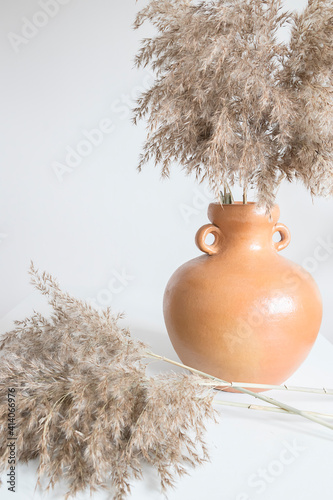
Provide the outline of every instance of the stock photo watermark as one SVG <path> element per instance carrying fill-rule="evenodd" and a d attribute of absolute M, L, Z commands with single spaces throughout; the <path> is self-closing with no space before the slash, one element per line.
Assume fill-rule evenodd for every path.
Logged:
<path fill-rule="evenodd" d="M 283 276 L 285 283 L 289 285 L 291 290 L 296 290 L 300 285 L 303 280 L 311 280 L 311 275 L 318 271 L 321 264 L 328 261 L 333 256 L 333 241 L 332 236 L 328 235 L 325 238 L 321 236 L 316 238 L 317 245 L 311 255 L 306 257 L 302 260 L 301 265 L 295 264 L 297 270 L 293 271 L 290 271 Z"/>
<path fill-rule="evenodd" d="M 306 447 L 298 443 L 298 442 L 295 438 L 292 442 L 286 441 L 282 441 L 283 447 L 276 459 L 271 461 L 264 467 L 260 467 L 248 477 L 247 486 L 251 491 L 239 493 L 235 499 L 236 500 L 252 500 L 255 496 L 260 495 L 264 492 L 283 475 L 286 470 L 306 451 Z"/>
<path fill-rule="evenodd" d="M 17 474 L 16 467 L 16 423 L 16 389 L 12 387 L 8 389 L 7 393 L 8 405 L 8 440 L 7 444 L 8 454 L 8 471 L 6 477 L 7 486 L 8 490 L 14 493 L 16 492 Z"/>
<path fill-rule="evenodd" d="M 293 293 L 303 285 L 304 281 L 312 280 L 312 276 L 319 268 L 321 264 L 327 261 L 333 254 L 333 240 L 331 236 L 316 238 L 317 245 L 311 255 L 303 259 L 301 265 L 294 264 L 295 267 L 281 276 L 283 282 L 286 287 L 285 291 L 276 291 L 269 301 L 265 298 L 256 300 L 249 310 L 247 311 L 245 316 L 240 316 L 237 320 L 237 326 L 224 335 L 228 340 L 228 349 L 232 354 L 239 343 L 241 346 L 245 339 L 249 339 L 267 322 L 267 318 L 271 315 L 280 315 L 294 308 L 293 297 L 288 293 Z"/>
<path fill-rule="evenodd" d="M 55 18 L 61 10 L 61 7 L 66 5 L 72 0 L 40 0 L 38 2 L 40 9 L 35 12 L 31 18 L 23 17 L 21 28 L 19 33 L 9 32 L 7 36 L 10 43 L 14 51 L 17 53 L 39 34 L 42 29 L 47 26 L 51 19 Z"/>
<path fill-rule="evenodd" d="M 111 104 L 110 108 L 112 113 L 119 116 L 119 120 L 126 120 L 130 118 L 132 113 L 133 104 L 139 95 L 149 89 L 155 78 L 154 72 L 150 68 L 146 68 L 144 77 L 141 85 L 135 86 L 132 88 L 130 93 L 123 93 Z"/>
<path fill-rule="evenodd" d="M 135 278 L 134 276 L 128 273 L 126 269 L 124 269 L 120 272 L 113 270 L 111 272 L 111 277 L 108 282 L 107 286 L 99 291 L 95 297 L 89 297 L 87 300 L 88 303 L 96 309 L 100 310 L 108 306 L 113 302 L 114 296 L 121 294 L 129 285 Z"/>
<path fill-rule="evenodd" d="M 333 241 L 332 236 L 327 236 L 326 240 L 322 237 L 317 237 L 316 241 L 318 244 L 315 249 L 312 256 L 307 257 L 302 261 L 302 265 L 305 270 L 311 273 L 315 272 L 318 268 L 322 262 L 326 262 L 333 254 Z"/>
<path fill-rule="evenodd" d="M 53 161 L 52 168 L 59 182 L 64 182 L 64 176 L 71 173 L 80 166 L 84 159 L 92 155 L 96 148 L 102 145 L 106 137 L 114 132 L 116 128 L 115 119 L 117 114 L 120 120 L 125 120 L 130 117 L 134 102 L 137 96 L 148 89 L 153 79 L 153 72 L 148 71 L 143 80 L 142 85 L 133 87 L 131 94 L 123 94 L 111 104 L 110 109 L 113 114 L 112 118 L 108 117 L 104 117 L 99 121 L 98 126 L 88 130 L 81 130 L 81 139 L 76 145 L 72 146 L 68 145 L 65 149 L 64 159 L 61 161 Z"/>
<path fill-rule="evenodd" d="M 190 204 L 185 204 L 183 203 L 179 205 L 179 209 L 182 217 L 184 221 L 188 224 L 193 216 L 199 215 L 203 210 L 207 211 L 207 205 L 213 201 L 214 201 L 214 197 L 211 191 L 207 185 L 201 190 L 196 187 L 193 191 L 193 195 Z"/>
<path fill-rule="evenodd" d="M 64 161 L 62 162 L 54 161 L 52 167 L 54 172 L 59 181 L 62 182 L 65 174 L 73 172 L 82 162 L 86 158 L 92 154 L 94 150 L 100 146 L 104 141 L 105 137 L 114 131 L 115 127 L 111 120 L 107 118 L 103 118 L 99 123 L 97 127 L 89 130 L 82 130 L 82 139 L 78 142 L 75 147 L 67 146 Z"/>

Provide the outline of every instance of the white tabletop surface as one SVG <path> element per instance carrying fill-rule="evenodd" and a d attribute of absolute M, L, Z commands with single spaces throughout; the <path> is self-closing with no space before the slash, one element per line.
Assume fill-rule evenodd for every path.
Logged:
<path fill-rule="evenodd" d="M 206 436 L 211 455 L 211 462 L 190 471 L 189 475 L 178 481 L 176 489 L 169 491 L 168 500 L 282 500 L 315 500 L 333 500 L 333 431 L 294 415 L 284 415 L 237 408 L 219 407 L 218 424 L 209 423 Z M 333 387 L 333 345 L 320 335 L 307 360 L 288 382 L 297 385 L 316 387 L 322 386 Z M 65 484 L 59 484 L 53 492 L 47 494 L 35 489 L 37 460 L 27 465 L 19 465 L 17 477 L 17 491 L 14 495 L 3 485 L 0 490 L 0 500 L 61 499 L 65 497 Z M 271 391 L 266 394 L 303 409 L 333 414 L 333 396 Z M 134 482 L 131 497 L 136 500 L 159 500 L 164 498 L 160 491 L 157 475 L 150 469 L 146 467 L 144 481 Z M 166 333 L 149 332 L 147 328 L 134 329 L 134 335 L 149 343 L 155 352 L 177 360 Z M 222 393 L 218 397 L 225 400 L 244 402 L 256 402 L 248 395 Z M 148 369 L 151 373 L 174 368 L 158 362 Z M 104 492 L 93 494 L 93 499 L 102 500 L 110 497 Z M 77 496 L 78 500 L 91 498 L 88 491 Z M 7 321 L 1 321 L 1 332 Z"/>

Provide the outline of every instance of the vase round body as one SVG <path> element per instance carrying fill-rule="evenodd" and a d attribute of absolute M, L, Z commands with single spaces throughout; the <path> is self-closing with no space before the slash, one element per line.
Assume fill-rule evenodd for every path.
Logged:
<path fill-rule="evenodd" d="M 196 235 L 196 243 L 204 254 L 182 265 L 169 280 L 164 297 L 164 314 L 167 330 L 174 348 L 182 362 L 187 365 L 229 382 L 249 382 L 257 384 L 281 384 L 295 371 L 306 358 L 318 335 L 322 318 L 322 302 L 318 288 L 311 275 L 300 266 L 283 257 L 280 253 L 290 242 L 290 233 L 286 226 L 278 222 L 280 212 L 276 204 L 269 216 L 254 203 L 223 205 L 211 203 L 208 210 L 208 216 L 211 223 L 201 228 Z M 211 232 L 216 239 L 210 246 L 205 241 Z M 273 242 L 273 236 L 278 231 L 282 237 L 279 242 Z"/>

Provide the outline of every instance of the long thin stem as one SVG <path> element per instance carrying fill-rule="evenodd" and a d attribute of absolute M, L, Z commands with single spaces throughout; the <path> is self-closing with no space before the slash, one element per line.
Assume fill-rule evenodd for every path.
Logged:
<path fill-rule="evenodd" d="M 296 386 L 290 386 L 285 384 L 281 385 L 257 384 L 253 383 L 231 382 L 226 389 L 233 388 L 237 389 L 238 387 L 268 390 L 275 390 L 293 392 L 298 392 L 318 394 L 327 395 L 333 395 L 333 389 L 324 387 L 320 388 L 315 388 Z M 214 381 L 210 382 L 206 383 L 214 386 Z"/>
<path fill-rule="evenodd" d="M 243 204 L 247 204 L 247 189 L 245 186 L 243 189 Z"/>
<path fill-rule="evenodd" d="M 234 199 L 229 185 L 226 181 L 224 184 L 224 189 L 223 194 L 221 191 L 221 201 L 222 205 L 225 204 L 232 204 L 234 203 Z"/>
<path fill-rule="evenodd" d="M 243 408 L 252 410 L 272 412 L 288 414 L 295 414 L 277 407 L 259 405 L 227 401 L 214 400 L 214 404 L 226 406 Z M 333 419 L 333 414 L 328 414 L 310 411 L 306 411 L 307 414 L 313 415 L 326 418 Z"/>
<path fill-rule="evenodd" d="M 298 392 L 318 394 L 327 395 L 333 395 L 333 389 L 324 387 L 314 388 L 298 386 L 291 386 L 286 384 L 280 385 L 274 385 L 253 383 L 233 382 L 226 382 L 223 384 L 221 384 L 221 380 L 213 376 L 208 376 L 213 380 L 204 382 L 205 385 L 209 385 L 213 387 L 218 387 L 222 391 L 225 389 L 233 388 L 237 389 L 238 387 L 258 389 L 269 390 L 275 390 L 293 392 Z M 200 375 L 209 375 L 200 371 L 164 357 L 157 355 L 153 353 L 148 353 L 153 355 L 153 357 L 164 361 L 179 367 L 188 369 L 189 370 Z"/>
<path fill-rule="evenodd" d="M 237 387 L 238 391 L 256 398 L 257 399 L 264 401 L 277 407 L 295 414 L 324 426 L 333 430 L 333 425 L 328 423 L 320 418 L 307 413 L 307 412 L 298 409 L 269 397 L 248 390 L 242 387 Z M 213 380 L 216 382 L 216 386 L 220 386 L 230 387 L 230 383 L 218 378 L 190 367 L 151 352 L 147 352 L 147 357 L 158 359 L 183 368 L 189 371 Z"/>
<path fill-rule="evenodd" d="M 307 413 L 307 412 L 298 409 L 289 405 L 280 402 L 272 398 L 265 396 L 261 394 L 255 393 L 246 389 L 240 387 L 236 389 L 241 392 L 252 396 L 256 398 L 269 403 L 283 409 L 291 412 L 324 426 L 333 430 L 333 425 L 328 423 L 320 418 Z"/>
<path fill-rule="evenodd" d="M 210 385 L 213 387 L 219 387 L 222 392 L 223 390 L 222 386 L 225 386 L 225 389 L 236 389 L 240 387 L 256 389 L 264 389 L 277 391 L 300 392 L 304 392 L 314 394 L 333 395 L 333 389 L 326 387 L 304 387 L 293 385 L 289 385 L 285 384 L 281 385 L 259 384 L 252 384 L 249 382 L 225 382 L 225 384 L 221 384 L 221 380 L 217 379 L 214 377 L 209 377 L 213 380 L 210 382 L 205 382 L 205 385 Z M 153 357 L 183 368 L 190 369 L 187 366 L 167 358 L 154 354 Z M 209 375 L 194 369 L 196 368 L 191 368 L 191 371 L 200 375 Z"/>

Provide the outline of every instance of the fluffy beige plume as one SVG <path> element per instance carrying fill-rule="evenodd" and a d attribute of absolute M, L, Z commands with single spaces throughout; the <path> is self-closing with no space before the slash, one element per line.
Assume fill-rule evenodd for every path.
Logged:
<path fill-rule="evenodd" d="M 293 24 L 289 55 L 281 76 L 286 88 L 293 91 L 293 97 L 297 107 L 297 118 L 293 124 L 293 131 L 289 149 L 284 159 L 284 165 L 286 173 L 290 173 L 301 179 L 313 195 L 333 195 L 333 4 L 332 0 L 310 0 L 308 5 L 302 14 L 293 16 Z"/>
<path fill-rule="evenodd" d="M 163 489 L 174 483 L 176 477 L 186 472 L 186 465 L 199 465 L 208 458 L 203 438 L 205 419 L 214 418 L 212 390 L 199 384 L 200 377 L 188 375 L 168 373 L 155 378 L 147 378 L 145 356 L 148 348 L 145 344 L 132 338 L 127 330 L 120 328 L 117 316 L 113 316 L 109 310 L 99 313 L 83 302 L 63 292 L 53 278 L 45 273 L 41 274 L 32 267 L 32 280 L 37 289 L 47 296 L 53 312 L 50 320 L 37 313 L 30 318 L 16 324 L 16 329 L 0 338 L 0 473 L 8 468 L 8 388 L 16 388 L 15 428 L 17 461 L 25 462 L 39 457 L 39 478 L 41 485 L 47 477 L 50 488 L 62 479 L 68 484 L 68 497 L 88 488 L 92 491 L 106 486 L 117 500 L 123 499 L 130 491 L 131 480 L 142 477 L 142 465 L 147 462 L 157 469 Z"/>
<path fill-rule="evenodd" d="M 150 65 L 156 72 L 156 80 L 151 88 L 138 99 L 134 121 L 146 117 L 148 134 L 142 153 L 139 168 L 151 159 L 162 167 L 162 175 L 168 176 L 172 162 L 178 162 L 187 173 L 194 173 L 199 181 L 207 179 L 214 192 L 218 192 L 226 183 L 232 185 L 238 181 L 245 189 L 251 186 L 257 187 L 257 201 L 268 209 L 273 205 L 277 187 L 281 178 L 286 176 L 290 181 L 299 176 L 313 194 L 330 194 L 332 189 L 331 172 L 332 142 L 331 138 L 332 108 L 331 94 L 333 29 L 331 0 L 312 0 L 304 13 L 299 16 L 282 11 L 282 0 L 221 0 L 198 2 L 191 0 L 152 0 L 138 14 L 134 28 L 138 28 L 147 20 L 155 26 L 157 34 L 143 41 L 136 59 L 137 66 Z M 277 31 L 288 22 L 294 26 L 290 45 L 278 42 Z"/>

